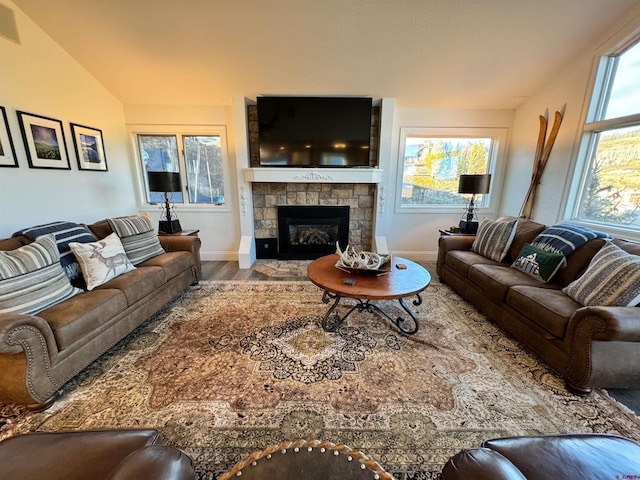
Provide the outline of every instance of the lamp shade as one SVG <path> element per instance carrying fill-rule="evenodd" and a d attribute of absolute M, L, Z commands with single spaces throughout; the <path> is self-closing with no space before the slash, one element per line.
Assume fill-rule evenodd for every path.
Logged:
<path fill-rule="evenodd" d="M 458 193 L 471 194 L 485 194 L 489 193 L 491 177 L 491 174 L 473 174 L 471 175 L 460 175 L 458 189 Z"/>
<path fill-rule="evenodd" d="M 152 192 L 180 192 L 182 189 L 180 175 L 179 173 L 169 172 L 149 172 L 147 173 L 149 189 Z"/>

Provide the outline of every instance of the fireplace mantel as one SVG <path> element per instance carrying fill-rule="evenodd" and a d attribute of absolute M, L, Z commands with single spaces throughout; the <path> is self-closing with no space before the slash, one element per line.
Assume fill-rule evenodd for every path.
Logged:
<path fill-rule="evenodd" d="M 380 183 L 382 178 L 382 170 L 377 168 L 290 168 L 269 167 L 267 168 L 242 168 L 244 180 L 250 183 L 365 183 Z"/>

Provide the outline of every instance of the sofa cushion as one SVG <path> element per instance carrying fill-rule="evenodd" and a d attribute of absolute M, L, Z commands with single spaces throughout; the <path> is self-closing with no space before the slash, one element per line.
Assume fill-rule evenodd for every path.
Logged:
<path fill-rule="evenodd" d="M 502 221 L 492 221 L 485 218 L 480 225 L 475 239 L 471 247 L 472 251 L 498 262 L 502 261 L 506 256 L 515 234 L 516 230 L 517 219 Z"/>
<path fill-rule="evenodd" d="M 110 280 L 97 288 L 110 288 L 117 289 L 123 292 L 126 297 L 128 306 L 132 305 L 143 298 L 161 287 L 167 280 L 167 275 L 165 270 L 159 267 L 151 266 L 140 266 L 131 271 Z"/>
<path fill-rule="evenodd" d="M 584 273 L 593 257 L 602 247 L 606 243 L 604 239 L 598 238 L 588 242 L 566 257 L 567 263 L 566 267 L 559 270 L 554 277 L 554 282 L 556 282 L 564 287 L 576 279 Z"/>
<path fill-rule="evenodd" d="M 48 322 L 51 327 L 59 349 L 63 350 L 88 334 L 95 334 L 102 326 L 106 326 L 115 316 L 127 308 L 126 296 L 121 291 L 114 289 L 103 289 L 90 292 L 84 292 L 78 295 L 41 312 L 40 316 Z"/>
<path fill-rule="evenodd" d="M 34 242 L 16 249 L 7 251 L 0 251 L 0 313 L 12 313 L 35 314 L 81 292 L 81 290 L 72 286 L 59 261 L 59 254 L 54 234 L 49 234 L 37 238 Z"/>
<path fill-rule="evenodd" d="M 169 252 L 153 257 L 138 265 L 138 267 L 152 266 L 164 268 L 166 274 L 166 279 L 168 280 L 190 268 L 194 265 L 193 256 L 188 251 L 177 251 L 173 252 Z"/>
<path fill-rule="evenodd" d="M 564 292 L 579 303 L 586 306 L 637 306 L 640 302 L 640 256 L 631 255 L 612 243 L 607 243 L 593 258 L 584 274 L 564 288 Z"/>
<path fill-rule="evenodd" d="M 84 243 L 97 241 L 97 238 L 87 228 L 76 223 L 64 221 L 59 221 L 27 228 L 13 234 L 13 237 L 23 235 L 33 241 L 38 237 L 43 235 L 52 233 L 54 234 L 60 256 L 60 262 L 62 267 L 74 286 L 84 288 L 84 282 L 80 266 L 69 246 L 69 242 L 75 242 Z"/>
<path fill-rule="evenodd" d="M 468 279 L 482 288 L 485 292 L 500 301 L 504 301 L 510 287 L 517 285 L 542 286 L 542 284 L 537 280 L 507 265 L 496 265 L 478 264 L 470 267 Z M 552 288 L 550 285 L 546 288 Z"/>
<path fill-rule="evenodd" d="M 518 218 L 516 219 L 518 220 L 514 237 L 505 260 L 510 263 L 513 262 L 523 247 L 527 243 L 531 243 L 534 238 L 542 231 L 546 228 L 546 226 L 528 219 Z M 505 221 L 510 219 L 512 220 L 517 217 L 501 217 L 499 220 Z"/>
<path fill-rule="evenodd" d="M 80 264 L 87 286 L 87 290 L 91 290 L 117 276 L 130 271 L 135 268 L 130 262 L 118 237 L 114 232 L 98 242 L 84 243 L 70 242 L 70 247 Z"/>
<path fill-rule="evenodd" d="M 150 258 L 157 256 L 165 252 L 161 246 L 152 226 L 149 218 L 147 214 L 136 216 L 119 217 L 107 219 L 112 229 L 120 238 L 125 251 L 131 262 L 135 266 Z"/>
<path fill-rule="evenodd" d="M 543 283 L 548 283 L 560 268 L 566 264 L 566 259 L 564 255 L 543 250 L 531 244 L 525 244 L 518 256 L 511 266 L 516 269 L 530 276 Z"/>
<path fill-rule="evenodd" d="M 515 310 L 526 316 L 556 338 L 563 339 L 570 318 L 581 305 L 570 298 L 560 290 L 538 286 L 517 285 L 509 289 L 506 298 L 506 303 Z"/>
<path fill-rule="evenodd" d="M 479 264 L 500 265 L 500 263 L 485 257 L 474 252 L 461 250 L 452 250 L 447 253 L 445 260 L 445 264 L 467 279 L 470 267 Z"/>

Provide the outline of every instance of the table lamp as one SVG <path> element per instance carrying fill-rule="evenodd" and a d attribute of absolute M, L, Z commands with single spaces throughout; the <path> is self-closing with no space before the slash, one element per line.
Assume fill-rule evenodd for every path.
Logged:
<path fill-rule="evenodd" d="M 159 222 L 159 233 L 176 233 L 182 231 L 180 224 L 175 213 L 171 211 L 170 206 L 168 192 L 182 192 L 180 174 L 172 172 L 147 172 L 149 190 L 152 192 L 163 192 L 165 204 L 164 210 Z"/>
<path fill-rule="evenodd" d="M 473 174 L 471 175 L 460 175 L 458 189 L 458 193 L 467 194 L 471 194 L 471 198 L 459 225 L 460 233 L 465 233 L 476 234 L 478 227 L 478 221 L 475 210 L 475 194 L 485 194 L 489 193 L 490 184 L 491 178 L 491 174 Z"/>

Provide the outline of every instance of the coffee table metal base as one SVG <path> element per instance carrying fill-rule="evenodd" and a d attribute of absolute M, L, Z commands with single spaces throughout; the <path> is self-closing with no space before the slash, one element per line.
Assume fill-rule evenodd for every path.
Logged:
<path fill-rule="evenodd" d="M 322 326 L 325 331 L 335 331 L 349 316 L 354 311 L 376 313 L 382 316 L 397 327 L 401 331 L 406 334 L 414 334 L 418 331 L 419 327 L 418 319 L 413 311 L 407 307 L 403 298 L 398 299 L 398 302 L 405 312 L 410 316 L 411 320 L 406 319 L 401 316 L 394 318 L 376 305 L 372 300 L 355 298 L 356 303 L 352 307 L 342 318 L 338 313 L 333 313 L 340 301 L 343 297 L 325 290 L 322 297 L 323 303 L 328 304 L 333 300 L 334 302 L 324 316 L 322 322 Z M 419 292 L 413 301 L 413 305 L 418 306 L 422 304 L 422 298 Z"/>

